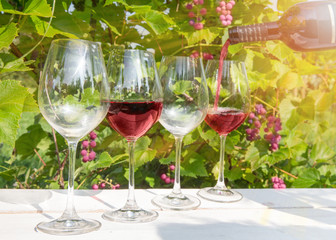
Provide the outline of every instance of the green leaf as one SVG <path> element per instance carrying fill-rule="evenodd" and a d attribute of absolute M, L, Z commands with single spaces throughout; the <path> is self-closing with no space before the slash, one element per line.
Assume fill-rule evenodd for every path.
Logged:
<path fill-rule="evenodd" d="M 23 112 L 39 112 L 39 108 L 32 94 L 28 94 L 25 100 L 24 105 Z"/>
<path fill-rule="evenodd" d="M 245 160 L 251 163 L 251 167 L 252 171 L 256 170 L 257 169 L 261 166 L 266 163 L 266 159 L 262 157 L 268 154 L 269 151 L 268 150 L 269 147 L 267 143 L 263 141 L 259 142 L 254 142 L 249 146 L 245 155 Z"/>
<path fill-rule="evenodd" d="M 266 46 L 270 53 L 276 57 L 281 60 L 285 60 L 289 55 L 293 54 L 293 52 L 291 49 L 284 45 L 277 42 L 269 41 L 267 41 L 266 44 Z"/>
<path fill-rule="evenodd" d="M 317 142 L 312 148 L 310 154 L 310 159 L 314 161 L 324 160 L 328 160 L 333 158 L 335 156 L 335 152 L 323 142 Z"/>
<path fill-rule="evenodd" d="M 17 130 L 19 126 L 18 124 L 21 117 L 21 114 L 23 110 L 27 95 L 29 94 L 28 90 L 20 85 L 18 81 L 10 80 L 6 80 L 4 81 L 0 81 L 0 141 L 8 144 L 14 147 Z"/>
<path fill-rule="evenodd" d="M 16 173 L 14 169 L 10 169 L 0 172 L 0 177 L 4 178 L 5 180 L 10 181 L 15 179 L 15 173 Z"/>
<path fill-rule="evenodd" d="M 321 112 L 327 111 L 331 106 L 334 103 L 335 93 L 331 92 L 327 92 L 329 93 L 325 93 L 317 100 L 316 105 L 316 111 Z"/>
<path fill-rule="evenodd" d="M 174 26 L 174 21 L 168 16 L 163 13 L 157 11 L 151 10 L 149 11 L 148 11 L 144 14 L 141 15 L 143 20 L 149 25 L 154 32 L 158 35 L 165 33 L 169 28 Z"/>
<path fill-rule="evenodd" d="M 298 114 L 299 114 L 306 119 L 309 119 L 314 120 L 315 114 L 315 100 L 311 97 L 305 97 L 301 102 L 297 110 Z"/>
<path fill-rule="evenodd" d="M 237 167 L 235 168 L 233 168 L 226 172 L 225 175 L 228 179 L 230 181 L 234 181 L 240 179 L 243 175 L 244 172 L 240 169 L 242 168 Z"/>
<path fill-rule="evenodd" d="M 163 158 L 159 160 L 160 163 L 164 165 L 167 165 L 173 162 L 175 162 L 175 151 L 172 151 L 167 158 Z"/>
<path fill-rule="evenodd" d="M 183 161 L 181 165 L 181 175 L 184 176 L 188 176 L 196 178 L 198 176 L 206 176 L 208 175 L 206 169 L 204 165 L 204 163 L 206 160 L 203 156 L 195 152 L 194 152 L 190 154 L 188 159 L 187 161 Z"/>
<path fill-rule="evenodd" d="M 43 17 L 51 17 L 52 15 L 51 7 L 50 6 L 47 2 L 46 0 L 31 0 L 26 3 L 26 6 L 23 12 L 28 15 L 33 15 Z"/>
<path fill-rule="evenodd" d="M 149 146 L 150 145 L 152 140 L 147 136 L 144 136 L 140 138 L 136 141 L 135 148 L 135 152 L 140 151 L 147 150 Z"/>
<path fill-rule="evenodd" d="M 135 152 L 135 168 L 136 168 L 143 165 L 144 164 L 151 161 L 155 158 L 156 154 L 157 151 L 152 149 L 148 149 L 148 150 L 139 151 Z"/>
<path fill-rule="evenodd" d="M 292 186 L 292 187 L 299 188 L 308 188 L 319 182 L 320 176 L 320 175 L 317 169 L 313 168 L 308 168 L 310 169 L 304 169 L 302 173 L 299 176 L 294 182 Z"/>
<path fill-rule="evenodd" d="M 148 183 L 151 188 L 153 188 L 155 184 L 155 178 L 151 177 L 145 177 L 145 181 Z"/>
<path fill-rule="evenodd" d="M 217 34 L 210 31 L 210 29 L 206 28 L 208 29 L 196 30 L 198 31 L 184 32 L 182 33 L 186 38 L 188 42 L 189 45 L 191 45 L 195 44 L 204 40 L 207 43 L 205 44 L 209 44 L 212 43 L 217 36 Z"/>
<path fill-rule="evenodd" d="M 10 23 L 9 25 L 0 28 L 0 50 L 9 46 L 17 35 L 17 31 L 16 24 L 14 23 Z"/>
<path fill-rule="evenodd" d="M 286 98 L 282 100 L 279 106 L 279 111 L 281 118 L 282 122 L 286 123 L 290 118 L 294 109 L 296 109 L 296 108 L 293 104 L 291 100 L 287 98 Z"/>
<path fill-rule="evenodd" d="M 47 2 L 47 0 L 31 0 L 26 3 L 25 2 L 25 7 L 23 11 L 22 12 L 20 11 L 14 10 L 12 6 L 4 1 L 5 0 L 0 0 L 0 11 L 7 13 L 14 14 L 23 15 L 27 15 L 45 17 L 51 17 L 52 15 L 51 7 L 50 6 Z"/>
<path fill-rule="evenodd" d="M 34 149 L 38 150 L 37 146 L 41 140 L 47 136 L 47 135 L 43 130 L 39 124 L 35 124 L 37 125 L 32 125 L 27 129 L 27 133 L 24 134 L 19 137 L 16 142 L 15 147 L 17 151 L 17 154 L 22 156 L 22 158 L 26 158 L 31 155 L 35 155 Z"/>
<path fill-rule="evenodd" d="M 294 5 L 294 4 L 302 2 L 304 2 L 307 0 L 280 0 L 282 1 L 277 1 L 277 9 L 280 11 L 285 11 Z"/>
<path fill-rule="evenodd" d="M 125 6 L 129 6 L 126 2 L 125 0 L 106 0 L 105 5 L 103 6 L 107 6 L 110 5 L 114 3 L 120 3 Z"/>
<path fill-rule="evenodd" d="M 118 35 L 119 36 L 121 36 L 121 34 L 116 27 L 112 26 L 108 21 L 102 18 L 100 19 L 106 24 L 107 24 L 111 31 Z"/>
<path fill-rule="evenodd" d="M 21 58 L 14 60 L 6 63 L 4 67 L 0 69 L 0 73 L 10 72 L 23 71 L 30 71 L 33 70 L 29 67 L 28 66 L 34 62 L 33 60 L 27 61 L 25 61 Z"/>
<path fill-rule="evenodd" d="M 122 159 L 126 159 L 128 158 L 128 154 L 121 154 L 111 157 L 108 152 L 104 151 L 104 152 L 100 154 L 99 159 L 96 160 L 85 164 L 90 171 L 95 170 L 99 168 L 107 168 L 109 167 L 116 162 L 121 160 Z"/>
<path fill-rule="evenodd" d="M 58 34 L 71 38 L 76 39 L 78 39 L 79 38 L 75 35 L 74 34 L 62 31 L 59 30 L 50 25 L 48 29 L 48 22 L 44 21 L 42 21 L 39 17 L 35 16 L 31 16 L 31 20 L 32 20 L 35 26 L 37 33 L 41 35 L 42 37 L 45 33 L 47 29 L 46 37 L 50 37 L 51 38 Z"/>
<path fill-rule="evenodd" d="M 263 156 L 262 161 L 264 163 L 269 164 L 267 165 L 271 166 L 281 161 L 288 159 L 290 157 L 290 153 L 288 148 L 281 148 L 275 152 L 271 153 L 273 154 Z"/>
<path fill-rule="evenodd" d="M 300 76 L 297 73 L 293 72 L 289 72 L 282 76 L 278 81 L 277 84 L 278 87 L 283 88 L 289 90 L 291 90 L 295 88 L 301 87 L 304 85 L 302 80 Z"/>

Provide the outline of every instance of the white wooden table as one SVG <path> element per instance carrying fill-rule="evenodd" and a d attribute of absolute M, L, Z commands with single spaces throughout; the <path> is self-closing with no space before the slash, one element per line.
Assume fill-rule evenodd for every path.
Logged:
<path fill-rule="evenodd" d="M 59 239 L 84 240 L 115 240 L 119 239 L 126 240 L 177 240 L 181 239 L 194 240 L 245 240 L 249 239 L 262 240 L 327 240 L 336 239 L 336 189 L 287 189 L 283 190 L 265 189 L 238 189 L 244 196 L 242 201 L 235 203 L 217 203 L 201 199 L 201 205 L 197 210 L 185 211 L 163 211 L 152 205 L 150 200 L 157 194 L 170 193 L 169 189 L 136 190 L 136 198 L 139 205 L 144 208 L 155 209 L 160 213 L 158 219 L 149 223 L 132 224 L 109 222 L 100 217 L 105 210 L 122 207 L 126 200 L 127 190 L 105 190 L 101 191 L 87 190 L 76 191 L 75 203 L 77 211 L 81 217 L 99 220 L 102 224 L 102 228 L 97 231 L 81 235 L 69 236 L 55 236 L 35 231 L 35 225 L 40 222 L 59 217 L 64 210 L 66 199 L 66 191 L 60 190 L 9 190 L 1 189 L 0 194 L 0 240 L 47 240 Z M 184 193 L 196 195 L 197 189 L 183 189 Z"/>

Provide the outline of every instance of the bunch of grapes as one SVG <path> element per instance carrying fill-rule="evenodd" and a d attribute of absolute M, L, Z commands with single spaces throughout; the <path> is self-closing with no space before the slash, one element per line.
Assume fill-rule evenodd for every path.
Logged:
<path fill-rule="evenodd" d="M 246 130 L 247 136 L 247 140 L 252 141 L 260 139 L 260 138 L 259 134 L 262 123 L 264 120 L 267 112 L 263 105 L 261 104 L 257 104 L 255 107 L 255 112 L 252 112 L 250 113 L 248 118 L 249 118 L 248 122 L 251 124 L 251 128 L 247 128 Z"/>
<path fill-rule="evenodd" d="M 210 53 L 208 53 L 204 52 L 203 55 L 203 59 L 206 60 L 210 60 L 214 59 L 214 56 Z M 200 55 L 201 54 L 197 51 L 195 51 L 189 56 L 192 58 L 198 58 Z"/>
<path fill-rule="evenodd" d="M 193 1 L 187 4 L 186 5 L 186 9 L 190 10 L 189 11 L 188 15 L 190 19 L 189 21 L 189 25 L 194 27 L 195 30 L 199 30 L 203 29 L 204 26 L 202 22 L 203 18 L 201 17 L 204 16 L 207 14 L 207 9 L 200 6 L 204 4 L 204 0 L 193 0 Z"/>
<path fill-rule="evenodd" d="M 282 128 L 281 122 L 280 118 L 275 117 L 271 115 L 266 118 L 266 114 L 267 112 L 263 105 L 258 103 L 255 107 L 255 112 L 251 112 L 249 115 L 249 120 L 248 121 L 251 125 L 251 127 L 246 129 L 247 136 L 247 140 L 252 141 L 254 141 L 260 139 L 260 135 L 259 135 L 261 127 L 263 123 L 263 122 L 267 121 L 266 126 L 264 129 L 265 134 L 264 135 L 264 139 L 270 143 L 270 150 L 274 152 L 278 150 L 279 148 L 279 143 L 281 139 L 281 135 L 278 133 Z"/>
<path fill-rule="evenodd" d="M 277 133 L 282 129 L 281 121 L 280 118 L 277 118 L 273 116 L 269 116 L 267 119 L 268 123 L 267 122 L 267 126 L 264 130 L 265 133 L 264 137 L 271 145 L 271 150 L 274 151 L 278 150 L 279 146 L 280 145 L 278 145 L 281 139 L 281 135 Z"/>
<path fill-rule="evenodd" d="M 82 142 L 82 149 L 80 153 L 81 153 L 82 157 L 82 162 L 86 163 L 87 162 L 94 160 L 96 156 L 96 154 L 93 150 L 94 147 L 96 147 L 96 144 L 95 139 L 97 138 L 97 134 L 93 131 L 89 133 L 89 139 Z"/>
<path fill-rule="evenodd" d="M 93 184 L 92 187 L 93 190 L 103 189 L 107 188 L 106 187 L 107 184 L 110 188 L 115 190 L 116 189 L 120 188 L 120 184 L 112 184 L 112 180 L 107 178 L 106 180 L 100 180 L 100 183 L 98 184 Z"/>
<path fill-rule="evenodd" d="M 175 166 L 174 165 L 170 165 L 169 168 L 170 171 L 166 173 L 161 174 L 160 178 L 167 184 L 174 183 L 174 178 L 170 177 L 174 175 L 173 172 L 175 170 Z"/>
<path fill-rule="evenodd" d="M 231 14 L 231 11 L 235 4 L 235 2 L 236 1 L 232 0 L 228 2 L 222 1 L 220 1 L 218 7 L 217 5 L 216 11 L 219 15 L 219 19 L 223 26 L 227 26 L 231 25 L 233 18 Z"/>
<path fill-rule="evenodd" d="M 276 189 L 284 189 L 286 188 L 286 184 L 284 183 L 283 179 L 276 177 L 272 177 L 271 179 L 273 184 L 273 188 Z"/>

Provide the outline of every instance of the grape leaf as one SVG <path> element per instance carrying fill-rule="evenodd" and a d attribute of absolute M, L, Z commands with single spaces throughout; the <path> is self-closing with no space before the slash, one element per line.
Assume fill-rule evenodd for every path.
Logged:
<path fill-rule="evenodd" d="M 285 11 L 295 4 L 298 3 L 307 1 L 305 0 L 280 0 L 282 1 L 277 1 L 277 7 L 279 11 Z"/>
<path fill-rule="evenodd" d="M 328 160 L 334 157 L 335 156 L 335 152 L 328 146 L 323 142 L 316 142 L 318 143 L 314 144 L 311 150 L 310 155 L 310 159 L 313 161 L 324 160 Z"/>
<path fill-rule="evenodd" d="M 136 168 L 143 165 L 144 164 L 151 161 L 155 158 L 156 154 L 157 151 L 153 149 L 147 149 L 149 150 L 136 151 L 134 155 L 135 159 L 135 168 Z"/>
<path fill-rule="evenodd" d="M 214 40 L 217 36 L 217 34 L 210 31 L 210 29 L 206 28 L 208 29 L 197 30 L 199 31 L 187 32 L 181 32 L 181 34 L 183 34 L 187 40 L 189 45 L 195 44 L 202 41 L 203 40 L 208 44 L 209 44 L 214 41 Z"/>
<path fill-rule="evenodd" d="M 29 94 L 28 90 L 20 85 L 18 81 L 10 80 L 0 81 L 0 90 L 1 88 L 0 97 L 0 141 L 8 144 L 14 147 L 16 136 L 17 130 L 19 126 L 18 124 L 21 117 L 21 113 L 22 113 L 27 96 Z"/>
<path fill-rule="evenodd" d="M 309 97 L 304 98 L 301 102 L 299 108 L 298 106 L 297 112 L 303 117 L 307 119 L 309 119 L 313 120 L 315 116 L 315 102 L 313 98 L 308 96 Z"/>
<path fill-rule="evenodd" d="M 286 60 L 286 59 L 289 55 L 293 54 L 293 51 L 289 48 L 283 44 L 279 44 L 278 42 L 268 41 L 266 42 L 266 46 L 270 53 L 276 57 L 281 60 Z"/>
<path fill-rule="evenodd" d="M 0 28 L 0 50 L 3 48 L 8 47 L 12 42 L 17 35 L 17 31 L 16 24 L 14 23 L 10 23 L 9 25 Z"/>
<path fill-rule="evenodd" d="M 47 29 L 48 29 L 48 30 L 46 34 L 46 37 L 50 37 L 51 38 L 58 34 L 71 38 L 77 39 L 79 38 L 75 35 L 74 34 L 62 31 L 59 30 L 50 25 L 49 28 L 48 27 L 48 22 L 44 21 L 42 21 L 39 17 L 35 16 L 31 16 L 31 20 L 32 20 L 35 26 L 37 33 L 41 35 L 42 36 L 44 35 Z"/>
<path fill-rule="evenodd" d="M 307 169 L 304 169 L 297 179 L 294 182 L 292 186 L 292 187 L 299 188 L 308 188 L 319 182 L 320 176 L 320 175 L 317 169 L 311 168 Z"/>
<path fill-rule="evenodd" d="M 27 66 L 31 64 L 35 61 L 33 60 L 25 61 L 21 58 L 8 62 L 6 62 L 4 66 L 0 69 L 0 73 L 10 72 L 21 71 L 31 71 L 31 68 Z"/>
<path fill-rule="evenodd" d="M 251 163 L 251 167 L 252 171 L 256 170 L 257 169 L 262 165 L 266 163 L 266 159 L 262 157 L 268 154 L 268 145 L 266 142 L 262 141 L 263 142 L 254 142 L 249 146 L 245 155 L 245 160 Z"/>
<path fill-rule="evenodd" d="M 291 90 L 298 87 L 302 87 L 303 86 L 303 82 L 301 78 L 297 73 L 293 72 L 288 72 L 280 78 L 277 83 L 277 86 L 288 90 Z"/>
<path fill-rule="evenodd" d="M 149 11 L 145 11 L 145 13 L 140 15 L 143 19 L 151 28 L 155 33 L 155 34 L 159 35 L 165 33 L 169 28 L 174 26 L 175 24 L 174 22 L 169 16 L 157 11 L 151 10 Z"/>
<path fill-rule="evenodd" d="M 51 7 L 50 6 L 47 2 L 46 0 L 31 0 L 26 3 L 26 6 L 22 13 L 24 13 L 28 15 L 33 15 L 43 17 L 51 17 L 52 15 Z"/>
<path fill-rule="evenodd" d="M 207 172 L 205 168 L 204 163 L 206 161 L 203 156 L 195 152 L 192 152 L 187 160 L 188 161 L 183 161 L 181 165 L 181 175 L 184 176 L 188 176 L 196 178 L 198 176 L 207 176 Z"/>
<path fill-rule="evenodd" d="M 41 140 L 47 136 L 46 132 L 44 132 L 40 124 L 35 124 L 37 125 L 32 125 L 27 129 L 27 133 L 24 134 L 19 137 L 16 142 L 15 147 L 17 151 L 17 154 L 22 156 L 22 158 L 26 158 L 31 155 L 35 154 L 34 149 L 37 149 L 37 146 Z"/>
<path fill-rule="evenodd" d="M 1 11 L 5 13 L 15 14 L 22 15 L 28 15 L 44 17 L 51 17 L 52 13 L 50 5 L 48 4 L 46 0 L 31 0 L 26 3 L 23 11 L 18 11 L 14 9 L 13 8 L 10 4 L 6 3 L 6 1 L 2 0 L 0 0 L 0 11 Z"/>

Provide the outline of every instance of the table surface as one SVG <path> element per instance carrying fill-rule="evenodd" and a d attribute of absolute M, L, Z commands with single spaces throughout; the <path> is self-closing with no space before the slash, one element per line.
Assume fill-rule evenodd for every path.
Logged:
<path fill-rule="evenodd" d="M 264 240 L 299 240 L 324 240 L 335 239 L 336 233 L 336 189 L 237 189 L 244 197 L 241 201 L 234 203 L 217 203 L 201 199 L 201 205 L 197 210 L 181 211 L 161 210 L 151 204 L 151 199 L 158 194 L 169 194 L 171 189 L 160 189 L 136 190 L 136 198 L 139 206 L 144 208 L 158 210 L 159 216 L 154 222 L 133 224 L 110 222 L 101 217 L 104 211 L 122 207 L 126 200 L 128 190 L 75 190 L 75 203 L 78 214 L 84 218 L 96 219 L 102 223 L 102 227 L 97 231 L 80 235 L 68 236 L 59 236 L 49 235 L 35 230 L 36 224 L 42 221 L 47 221 L 59 217 L 65 208 L 66 190 L 30 190 L 0 189 L 0 240 L 30 239 L 39 240 L 67 239 L 76 240 L 96 239 L 102 240 L 106 239 L 141 240 L 165 240 L 189 238 L 193 240 L 204 239 L 219 240 L 244 240 L 249 239 Z M 183 189 L 183 193 L 196 196 L 197 189 Z"/>

